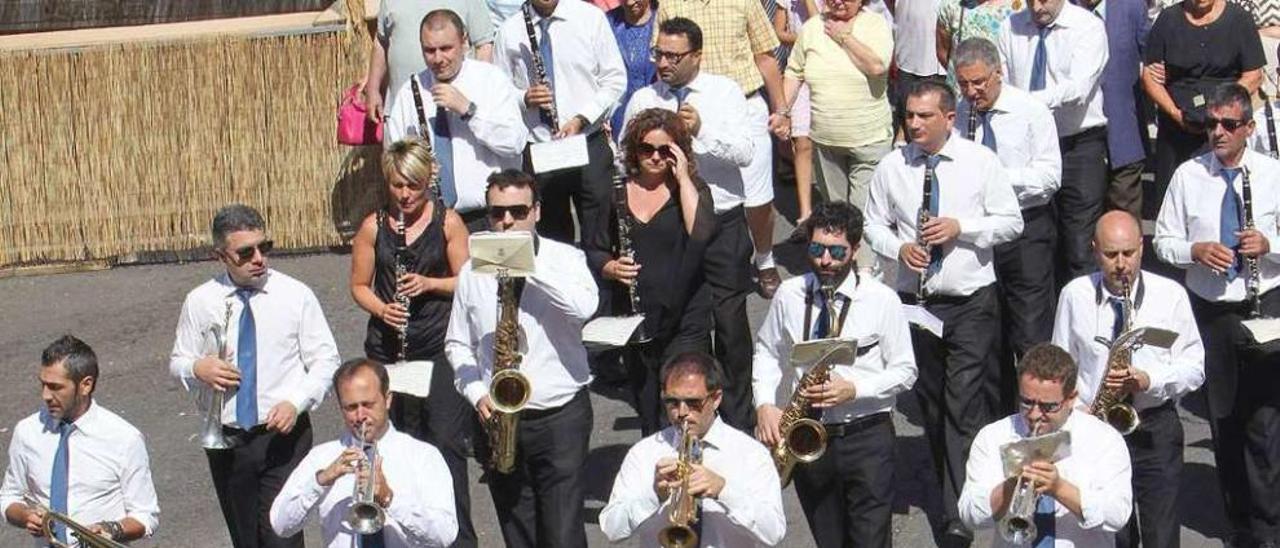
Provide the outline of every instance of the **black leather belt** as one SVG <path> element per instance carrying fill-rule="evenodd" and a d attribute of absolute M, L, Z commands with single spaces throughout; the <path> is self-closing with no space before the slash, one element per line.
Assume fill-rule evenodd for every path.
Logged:
<path fill-rule="evenodd" d="M 891 417 L 891 412 L 882 412 L 862 417 L 844 423 L 824 424 L 829 439 L 838 438 L 855 434 L 890 421 Z"/>

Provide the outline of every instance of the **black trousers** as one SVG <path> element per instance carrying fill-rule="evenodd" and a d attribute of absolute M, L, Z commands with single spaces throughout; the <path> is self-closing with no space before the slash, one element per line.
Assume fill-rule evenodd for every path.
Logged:
<path fill-rule="evenodd" d="M 1032 345 L 1050 340 L 1052 336 L 1056 304 L 1056 286 L 1054 282 L 1054 255 L 1057 233 L 1054 207 L 1051 203 L 1022 210 L 1024 229 L 1017 239 L 996 246 L 994 250 L 995 263 L 999 289 L 1003 330 L 1004 336 L 997 374 L 1000 391 L 998 417 L 1015 412 L 1017 389 L 1016 363 Z"/>
<path fill-rule="evenodd" d="M 721 417 L 731 426 L 748 432 L 754 426 L 754 417 L 751 386 L 752 378 L 752 335 L 747 317 L 746 298 L 754 290 L 751 278 L 753 249 L 742 206 L 717 215 L 720 226 L 708 245 L 704 260 L 705 277 L 712 293 L 713 318 L 714 324 L 713 352 L 724 370 L 726 379 L 720 411 Z"/>
<path fill-rule="evenodd" d="M 301 531 L 290 538 L 281 538 L 272 531 L 269 519 L 270 507 L 289 476 L 312 447 L 312 431 L 308 413 L 303 413 L 298 416 L 294 429 L 287 435 L 271 432 L 261 425 L 249 431 L 225 427 L 224 432 L 234 445 L 233 449 L 205 451 L 222 514 L 227 525 L 234 548 L 304 548 L 304 541 Z"/>
<path fill-rule="evenodd" d="M 1168 402 L 1162 406 L 1140 411 L 1141 422 L 1137 430 L 1125 438 L 1130 453 L 1132 466 L 1132 485 L 1136 509 L 1125 528 L 1118 532 L 1116 538 L 1116 548 L 1130 548 L 1141 546 L 1148 548 L 1177 548 L 1180 544 L 1180 523 L 1178 513 L 1178 496 L 1183 464 L 1184 432 L 1174 402 Z"/>
<path fill-rule="evenodd" d="M 1096 221 L 1101 216 L 1108 187 L 1106 127 L 1094 127 L 1073 135 L 1060 138 L 1063 172 L 1061 187 L 1054 197 L 1058 218 L 1059 250 L 1058 283 L 1063 284 L 1081 275 L 1088 274 L 1096 269 L 1091 242 Z"/>
<path fill-rule="evenodd" d="M 859 418 L 848 424 L 844 435 L 829 437 L 825 453 L 815 462 L 797 465 L 794 474 L 796 490 L 816 544 L 819 548 L 890 547 L 892 543 L 891 523 L 894 475 L 894 431 L 890 412 Z"/>
<path fill-rule="evenodd" d="M 1280 542 L 1280 388 L 1280 355 L 1259 355 L 1243 345 L 1244 333 L 1240 321 L 1248 316 L 1248 303 L 1215 303 L 1203 300 L 1192 294 L 1192 306 L 1204 341 L 1206 360 L 1206 390 L 1211 430 L 1214 438 L 1215 460 L 1228 520 L 1237 532 L 1247 532 L 1258 542 L 1270 540 Z M 1261 307 L 1265 315 L 1276 317 L 1280 309 L 1280 290 L 1263 294 Z"/>
<path fill-rule="evenodd" d="M 944 335 L 941 340 L 918 328 L 912 328 L 912 338 L 919 374 L 913 390 L 918 397 L 936 471 L 941 484 L 944 519 L 948 522 L 958 521 L 957 502 L 965 480 L 969 448 L 977 432 L 994 419 L 997 388 L 1000 321 L 996 287 L 992 284 L 976 291 L 968 297 L 929 297 L 927 309 L 944 322 Z M 914 295 L 900 294 L 904 303 L 914 303 Z"/>
<path fill-rule="evenodd" d="M 495 506 L 505 545 L 510 548 L 583 548 L 587 546 L 584 526 L 585 466 L 593 417 L 588 391 L 582 389 L 565 405 L 555 409 L 522 412 L 518 427 L 516 467 L 510 474 L 489 473 L 489 487 Z"/>
<path fill-rule="evenodd" d="M 467 455 L 472 439 L 479 427 L 477 415 L 467 401 L 455 390 L 453 370 L 445 356 L 441 355 L 433 358 L 434 365 L 429 396 L 424 398 L 394 391 L 389 414 L 392 423 L 398 430 L 438 448 L 452 476 L 458 530 L 458 535 L 452 546 L 456 548 L 473 548 L 477 546 L 477 538 L 471 516 L 467 462 Z"/>
<path fill-rule="evenodd" d="M 577 215 L 577 223 L 580 235 L 594 234 L 608 222 L 612 174 L 613 155 L 603 131 L 587 136 L 588 164 L 579 168 L 562 170 L 535 176 L 541 196 L 541 217 L 537 225 L 538 234 L 566 243 L 574 243 L 574 219 L 570 209 L 570 202 Z M 534 173 L 527 147 L 524 156 L 524 170 L 528 173 Z"/>

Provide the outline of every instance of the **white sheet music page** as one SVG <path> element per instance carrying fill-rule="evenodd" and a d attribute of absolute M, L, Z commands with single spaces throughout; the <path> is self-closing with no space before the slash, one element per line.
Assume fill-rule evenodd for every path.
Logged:
<path fill-rule="evenodd" d="M 615 348 L 625 346 L 644 319 L 644 315 L 630 315 L 628 316 L 603 316 L 593 319 L 584 326 L 582 332 L 583 343 L 589 348 Z"/>
<path fill-rule="evenodd" d="M 918 305 L 913 305 L 903 304 L 903 310 L 904 314 L 909 324 L 916 326 L 929 332 L 939 338 L 943 338 L 943 321 L 923 307 Z"/>
<path fill-rule="evenodd" d="M 389 378 L 391 391 L 412 395 L 421 398 L 428 398 L 433 374 L 434 362 L 427 360 L 411 361 L 400 363 L 393 362 L 385 365 Z"/>
<path fill-rule="evenodd" d="M 581 134 L 545 142 L 530 144 L 530 153 L 531 163 L 535 174 L 540 174 L 584 166 L 589 162 L 586 139 L 586 135 Z"/>

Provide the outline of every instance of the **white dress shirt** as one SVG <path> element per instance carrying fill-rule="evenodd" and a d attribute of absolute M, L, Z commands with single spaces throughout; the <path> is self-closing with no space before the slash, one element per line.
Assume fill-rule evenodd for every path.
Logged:
<path fill-rule="evenodd" d="M 1068 2 L 1063 4 L 1059 15 L 1049 26 L 1045 41 L 1047 60 L 1044 89 L 1030 93 L 1053 111 L 1059 136 L 1071 136 L 1091 128 L 1105 126 L 1101 77 L 1109 55 L 1105 27 L 1101 19 L 1087 10 Z M 998 46 L 1001 55 L 1006 83 L 1029 91 L 1040 27 L 1032 20 L 1030 7 L 1014 12 L 1001 25 Z"/>
<path fill-rule="evenodd" d="M 1070 455 L 1055 463 L 1060 477 L 1074 484 L 1079 490 L 1083 517 L 1075 515 L 1059 502 L 1055 502 L 1055 548 L 1113 546 L 1115 533 L 1128 522 L 1132 508 L 1131 466 L 1128 449 L 1123 438 L 1110 426 L 1086 413 L 1072 412 L 1061 429 L 1071 432 Z M 970 447 L 966 479 L 958 504 L 959 516 L 969 526 L 976 529 L 990 528 L 996 525 L 989 499 L 992 489 L 1006 479 L 1000 449 L 1004 444 L 1025 438 L 1029 430 L 1023 416 L 1015 414 L 988 425 L 979 431 Z M 1014 547 L 994 534 L 992 547 Z"/>
<path fill-rule="evenodd" d="M 1144 371 L 1150 378 L 1150 389 L 1134 395 L 1134 407 L 1139 410 L 1153 408 L 1180 397 L 1198 388 L 1204 381 L 1204 349 L 1186 292 L 1178 282 L 1144 271 L 1139 282 L 1130 288 L 1130 298 L 1134 306 L 1132 328 L 1151 327 L 1166 329 L 1179 335 L 1169 350 L 1149 345 L 1143 346 L 1133 353 L 1131 362 L 1134 368 Z M 1109 297 L 1116 297 L 1100 282 L 1101 274 L 1095 273 L 1076 278 L 1065 286 L 1059 298 L 1052 342 L 1070 353 L 1079 366 L 1077 402 L 1084 408 L 1091 406 L 1106 374 L 1109 349 L 1097 337 L 1109 340 L 1117 318 Z"/>
<path fill-rule="evenodd" d="M 626 70 L 615 38 L 603 11 L 588 2 L 559 2 L 550 17 L 552 21 L 549 27 L 554 67 L 547 68 L 554 76 L 554 92 L 558 123 L 563 127 L 574 115 L 581 115 L 593 125 L 582 130 L 587 135 L 609 118 L 626 88 Z M 524 17 L 518 10 L 499 26 L 494 52 L 494 64 L 512 77 L 514 84 L 520 91 L 525 123 L 530 130 L 531 141 L 544 142 L 551 140 L 551 131 L 541 122 L 540 108 L 528 108 L 523 102 L 523 94 L 536 80 L 531 59 L 530 46 Z M 543 18 L 534 11 L 533 22 L 539 43 L 545 39 L 538 24 Z"/>
<path fill-rule="evenodd" d="M 1241 274 L 1232 281 L 1193 261 L 1191 249 L 1194 242 L 1219 242 L 1221 204 L 1226 188 L 1221 164 L 1211 152 L 1184 162 L 1173 174 L 1157 219 L 1154 243 L 1158 257 L 1164 262 L 1187 269 L 1185 284 L 1189 291 L 1206 300 L 1218 302 L 1239 302 L 1245 300 L 1247 273 L 1242 267 Z M 1271 251 L 1257 261 L 1260 268 L 1260 294 L 1275 288 L 1280 281 L 1280 231 L 1276 228 L 1280 220 L 1280 163 L 1271 158 L 1247 149 L 1241 163 L 1249 172 L 1255 226 L 1269 241 Z M 1233 184 L 1237 194 L 1243 200 L 1243 176 L 1237 175 Z"/>
<path fill-rule="evenodd" d="M 960 233 L 957 239 L 943 246 L 945 252 L 940 269 L 928 278 L 926 288 L 931 295 L 966 296 L 996 281 L 992 262 L 992 250 L 995 245 L 1015 239 L 1022 231 L 1023 223 L 1017 198 L 996 155 L 984 146 L 959 138 L 949 138 L 938 154 L 943 157 L 935 170 L 939 199 L 939 216 L 959 220 Z M 879 255 L 898 261 L 902 244 L 916 241 L 918 214 L 922 204 L 926 153 L 913 143 L 892 152 L 880 161 L 872 177 L 869 197 L 866 208 L 865 239 Z M 918 283 L 918 273 L 903 266 L 893 287 L 900 292 L 914 293 Z"/>
<path fill-rule="evenodd" d="M 581 250 L 546 238 L 540 238 L 535 263 L 536 273 L 528 278 L 520 300 L 518 316 L 521 361 L 518 369 L 529 378 L 532 389 L 527 409 L 550 409 L 562 406 L 592 380 L 581 332 L 584 324 L 594 313 L 598 304 L 597 287 Z M 493 338 L 497 322 L 497 282 L 494 276 L 474 273 L 469 259 L 459 273 L 446 338 L 446 354 L 454 369 L 456 387 L 474 406 L 488 393 L 488 386 L 493 374 Z"/>
<path fill-rule="evenodd" d="M 389 424 L 388 431 L 377 441 L 377 451 L 382 460 L 382 471 L 393 493 L 390 505 L 385 508 L 386 520 L 382 532 L 387 548 L 412 547 L 446 547 L 455 540 L 458 529 L 451 475 L 440 453 L 435 447 L 396 430 Z M 351 433 L 344 433 L 341 438 L 313 448 L 292 472 L 270 508 L 270 524 L 278 536 L 290 536 L 302 530 L 308 517 L 317 513 L 321 518 L 323 545 L 329 548 L 350 548 L 358 546 L 359 535 L 346 522 L 355 488 L 355 474 L 345 474 L 328 487 L 321 486 L 316 479 L 317 474 L 335 461 L 345 448 L 358 445 Z"/>
<path fill-rule="evenodd" d="M 503 169 L 520 167 L 522 153 L 528 139 L 528 130 L 521 119 L 522 94 L 516 90 L 508 75 L 488 63 L 467 59 L 451 84 L 477 107 L 470 120 L 463 120 L 459 114 L 448 110 L 447 115 L 451 137 L 454 179 L 457 192 L 456 210 L 465 212 L 484 208 L 488 175 Z M 398 91 L 386 123 L 384 143 L 388 145 L 411 135 L 434 139 L 431 129 L 419 128 L 419 119 L 410 83 L 406 82 Z M 429 89 L 437 82 L 429 69 L 418 74 L 424 110 L 429 124 L 434 123 L 438 111 Z"/>
<path fill-rule="evenodd" d="M 911 388 L 918 375 L 908 325 L 902 312 L 901 301 L 894 291 L 870 276 L 857 276 L 851 273 L 837 289 L 837 317 L 830 320 L 833 327 L 841 327 L 836 337 L 856 340 L 859 352 L 852 364 L 836 364 L 831 373 L 852 383 L 856 388 L 856 396 L 853 400 L 822 411 L 822 423 L 842 423 L 873 414 L 891 411 L 898 394 Z M 787 406 L 799 381 L 809 368 L 789 367 L 791 350 L 796 343 L 811 339 L 805 332 L 806 293 L 813 292 L 810 329 L 816 326 L 822 300 L 815 275 L 810 273 L 783 281 L 756 336 L 753 372 L 753 389 L 756 405 L 771 404 L 783 409 Z M 839 316 L 845 316 L 844 326 L 839 325 Z"/>
<path fill-rule="evenodd" d="M 697 111 L 701 121 L 700 131 L 692 140 L 698 174 L 710 187 L 716 213 L 722 213 L 744 203 L 744 187 L 742 169 L 750 165 L 755 149 L 746 113 L 747 102 L 739 85 L 729 78 L 700 71 L 685 87 L 691 91 L 685 101 Z M 624 117 L 624 127 L 618 135 L 625 135 L 625 127 L 636 114 L 649 108 L 660 108 L 675 112 L 678 105 L 676 97 L 671 93 L 669 85 L 660 80 L 636 91 L 628 104 Z"/>
<path fill-rule="evenodd" d="M 945 75 L 947 70 L 938 63 L 936 45 L 936 31 L 939 4 L 939 0 L 896 0 L 895 5 L 896 13 L 886 18 L 894 27 L 894 60 L 901 71 L 918 76 Z"/>
<path fill-rule="evenodd" d="M 95 401 L 73 424 L 68 438 L 67 515 L 83 525 L 133 518 L 143 526 L 148 537 L 158 528 L 159 510 L 143 435 L 133 426 Z M 24 418 L 15 426 L 8 450 L 9 462 L 0 491 L 0 511 L 22 501 L 25 494 L 49 508 L 53 463 L 61 437 L 56 421 L 42 405 L 40 411 Z M 47 546 L 48 540 L 33 539 L 29 544 L 41 547 Z M 68 533 L 73 546 L 78 545 Z"/>
<path fill-rule="evenodd" d="M 700 545 L 704 548 L 744 548 L 776 545 L 783 539 L 786 527 L 777 472 L 767 449 L 756 440 L 729 426 L 717 417 L 703 439 L 702 464 L 725 479 L 725 484 L 717 499 L 699 498 L 702 511 Z M 639 441 L 628 452 L 615 479 L 609 501 L 598 517 L 602 531 L 612 542 L 632 537 L 639 539 L 642 546 L 657 546 L 657 533 L 669 524 L 670 501 L 659 500 L 653 487 L 656 464 L 663 457 L 677 457 L 679 433 L 675 427 L 671 426 Z"/>
<path fill-rule="evenodd" d="M 1061 185 L 1062 163 L 1055 121 L 1050 110 L 1026 92 L 1013 86 L 1004 85 L 990 111 L 990 125 L 995 136 L 997 154 L 1004 168 L 1005 176 L 1016 192 L 1021 208 L 1025 209 L 1047 204 Z M 967 99 L 958 104 L 954 134 L 962 136 L 966 133 L 971 105 Z M 984 132 L 980 112 L 973 141 L 981 144 Z"/>
<path fill-rule="evenodd" d="M 305 284 L 272 268 L 262 288 L 249 297 L 255 323 L 257 349 L 257 415 L 261 424 L 272 407 L 283 401 L 291 402 L 299 414 L 315 409 L 322 402 L 340 360 L 334 339 L 317 298 Z M 210 388 L 194 376 L 194 362 L 204 357 L 219 355 L 210 331 L 215 326 L 223 327 L 227 304 L 231 306 L 230 322 L 227 327 L 226 344 L 233 366 L 239 339 L 239 324 L 243 309 L 242 301 L 236 294 L 237 289 L 225 272 L 189 291 L 182 308 L 169 364 L 170 373 L 181 381 L 186 389 L 197 394 L 197 401 L 202 417 L 207 407 Z M 256 425 L 237 425 L 236 414 L 238 391 L 226 392 L 222 414 L 223 424 L 249 429 Z"/>

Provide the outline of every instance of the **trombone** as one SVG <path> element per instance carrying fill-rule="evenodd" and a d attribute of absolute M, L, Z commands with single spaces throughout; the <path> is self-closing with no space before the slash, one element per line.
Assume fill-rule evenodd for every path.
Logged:
<path fill-rule="evenodd" d="M 224 406 L 225 391 L 210 385 L 211 396 L 210 404 L 204 416 L 200 438 L 202 447 L 211 450 L 222 450 L 231 448 L 232 444 L 223 433 L 221 414 Z M 224 321 L 222 325 L 213 325 L 210 330 L 218 350 L 218 359 L 226 363 L 230 356 L 230 352 L 227 341 L 232 310 L 232 302 L 229 298 L 226 302 Z"/>
<path fill-rule="evenodd" d="M 355 471 L 355 479 L 352 500 L 346 522 L 353 530 L 362 535 L 375 534 L 385 526 L 385 510 L 375 500 L 374 493 L 376 486 L 374 463 L 377 453 L 376 443 L 367 441 L 366 437 L 370 420 L 362 421 L 358 435 L 359 439 L 359 447 L 362 457 Z M 362 482 L 359 473 L 365 466 L 369 469 Z M 372 446 L 372 456 L 368 449 Z"/>
<path fill-rule="evenodd" d="M 65 514 L 56 512 L 41 504 L 32 495 L 28 494 L 23 496 L 24 501 L 27 506 L 44 515 L 42 530 L 50 546 L 54 548 L 70 548 L 72 544 L 64 543 L 56 539 L 53 530 L 56 523 L 61 522 L 77 540 L 81 548 L 127 548 L 125 545 L 95 533 L 87 527 L 73 520 Z"/>

